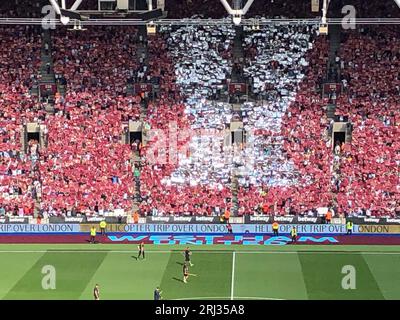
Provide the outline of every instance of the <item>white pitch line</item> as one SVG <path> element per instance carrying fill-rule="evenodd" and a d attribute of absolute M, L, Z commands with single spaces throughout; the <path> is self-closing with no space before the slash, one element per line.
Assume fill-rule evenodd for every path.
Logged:
<path fill-rule="evenodd" d="M 233 251 L 232 262 L 232 270 L 231 287 L 231 300 L 235 299 L 234 298 L 234 285 L 235 269 L 235 259 L 236 255 L 235 251 Z"/>
<path fill-rule="evenodd" d="M 362 254 L 379 255 L 400 255 L 400 251 L 398 252 L 380 252 L 358 251 L 321 251 L 315 250 L 317 251 L 236 251 L 237 253 L 244 254 L 260 254 L 264 253 L 273 254 L 295 254 L 299 253 L 306 254 L 354 254 L 358 253 Z"/>
<path fill-rule="evenodd" d="M 353 254 L 358 253 L 366 255 L 400 255 L 400 251 L 398 252 L 380 252 L 358 251 L 321 251 L 315 250 L 317 251 L 234 251 L 236 253 L 241 254 L 296 254 L 300 253 L 307 254 Z M 48 250 L 0 250 L 0 253 L 52 253 L 137 253 L 136 250 L 58 250 L 50 249 Z M 193 251 L 195 254 L 200 253 L 229 254 L 233 251 L 203 250 Z M 145 253 L 171 253 L 178 252 L 177 250 L 150 250 Z"/>

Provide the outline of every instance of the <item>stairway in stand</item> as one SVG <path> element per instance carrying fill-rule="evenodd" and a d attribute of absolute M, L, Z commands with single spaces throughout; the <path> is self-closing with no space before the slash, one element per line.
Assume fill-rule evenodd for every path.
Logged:
<path fill-rule="evenodd" d="M 239 207 L 238 195 L 239 189 L 238 178 L 237 174 L 236 169 L 233 169 L 232 175 L 231 178 L 231 189 L 232 197 L 231 202 L 232 200 L 232 205 L 231 210 L 232 216 L 236 216 L 238 215 Z"/>
<path fill-rule="evenodd" d="M 56 82 L 55 78 L 53 62 L 51 53 L 52 51 L 50 30 L 43 30 L 42 35 L 41 65 L 39 72 L 40 76 L 39 85 L 47 85 L 56 86 Z M 47 102 L 45 106 L 47 112 L 54 113 L 54 95 L 48 97 Z"/>
<path fill-rule="evenodd" d="M 232 72 L 231 76 L 232 82 L 236 83 L 240 82 L 244 82 L 243 71 L 244 52 L 243 45 L 243 39 L 244 35 L 243 26 L 236 26 L 235 29 L 235 38 L 234 38 L 232 54 L 233 60 L 233 65 Z"/>

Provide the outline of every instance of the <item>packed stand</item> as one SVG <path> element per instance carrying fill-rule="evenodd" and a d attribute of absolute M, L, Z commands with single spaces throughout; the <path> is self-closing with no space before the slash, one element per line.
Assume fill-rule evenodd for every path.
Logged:
<path fill-rule="evenodd" d="M 40 195 L 40 179 L 37 167 L 38 154 L 37 141 L 28 141 L 28 152 L 24 154 L 22 143 L 23 127 L 26 123 L 35 121 L 40 122 L 46 117 L 34 97 L 30 96 L 29 91 L 35 80 L 40 63 L 40 55 L 41 39 L 37 28 L 26 26 L 17 27 L 13 26 L 0 27 L 0 54 L 2 58 L 0 62 L 0 164 L 0 215 L 8 214 L 15 215 L 29 215 L 33 213 L 35 199 Z"/>
<path fill-rule="evenodd" d="M 336 114 L 342 116 L 348 116 L 353 129 L 351 142 L 343 144 L 337 151 L 337 156 L 340 160 L 338 184 L 339 191 L 338 202 L 342 211 L 349 215 L 370 215 L 393 216 L 400 214 L 396 210 L 400 203 L 400 143 L 398 138 L 400 131 L 400 77 L 398 71 L 400 67 L 399 38 L 399 28 L 395 26 L 361 28 L 346 34 L 346 38 L 340 50 L 340 55 L 343 62 L 341 74 L 349 82 L 345 91 L 338 99 Z"/>
<path fill-rule="evenodd" d="M 160 188 L 173 188 L 178 194 L 169 193 L 169 198 L 160 197 L 168 191 L 153 188 L 148 194 L 149 200 L 158 203 L 156 208 L 147 205 L 147 212 L 154 214 L 190 213 L 205 214 L 203 202 L 192 201 L 205 193 L 198 193 L 202 186 L 218 189 L 225 188 L 229 200 L 233 174 L 239 176 L 240 192 L 240 213 L 253 214 L 259 206 L 266 208 L 268 203 L 275 205 L 280 213 L 301 213 L 308 212 L 317 207 L 328 207 L 331 203 L 330 167 L 331 160 L 327 130 L 327 121 L 323 111 L 324 102 L 315 91 L 316 86 L 324 71 L 327 60 L 327 41 L 323 38 L 315 42 L 314 47 L 310 44 L 312 38 L 305 36 L 306 28 L 295 44 L 290 46 L 294 52 L 294 61 L 278 72 L 271 71 L 271 79 L 276 85 L 270 87 L 270 98 L 256 106 L 250 103 L 242 106 L 242 115 L 235 115 L 229 104 L 210 102 L 207 97 L 212 98 L 212 86 L 205 85 L 202 93 L 197 86 L 197 79 L 208 71 L 201 66 L 192 69 L 189 76 L 181 71 L 183 65 L 192 66 L 191 57 L 196 55 L 196 42 L 187 48 L 187 52 L 172 51 L 172 57 L 176 70 L 176 84 L 182 88 L 185 94 L 184 113 L 181 105 L 172 107 L 176 115 L 171 114 L 167 108 L 160 108 L 157 113 L 158 124 L 167 127 L 168 121 L 178 121 L 180 131 L 186 126 L 195 132 L 193 137 L 189 140 L 189 150 L 178 159 L 178 165 L 174 168 L 170 165 L 154 166 L 146 180 L 156 181 L 155 177 L 162 175 Z M 248 131 L 254 134 L 247 148 L 242 145 L 226 146 L 226 129 L 235 117 L 242 118 Z M 188 37 L 185 33 L 172 32 L 172 38 L 167 38 L 168 45 L 177 38 L 176 34 L 182 35 L 179 38 L 183 48 Z M 287 39 L 275 39 L 275 49 L 280 40 L 282 48 L 287 47 Z M 225 65 L 217 64 L 212 70 L 217 74 Z M 271 66 L 258 63 L 259 70 L 267 70 Z M 304 95 L 295 93 L 300 82 Z M 187 193 L 192 188 L 196 193 L 187 197 Z M 303 125 L 308 122 L 312 127 L 304 130 Z M 211 198 L 208 203 L 219 208 Z M 315 70 L 314 65 L 321 65 L 321 70 Z M 203 55 L 210 54 L 206 50 Z M 211 212 L 216 213 L 212 207 Z"/>
<path fill-rule="evenodd" d="M 67 86 L 68 90 L 75 93 L 84 92 L 99 93 L 111 95 L 120 95 L 126 93 L 126 87 L 128 78 L 133 77 L 138 69 L 139 65 L 136 55 L 136 43 L 138 40 L 137 28 L 133 27 L 115 27 L 108 26 L 104 27 L 90 27 L 87 31 L 72 33 L 64 29 L 57 30 L 53 38 L 53 45 L 54 51 L 53 56 L 55 73 L 63 75 L 67 82 Z"/>
<path fill-rule="evenodd" d="M 247 131 L 252 129 L 254 133 L 250 142 L 253 148 L 248 150 L 256 155 L 253 170 L 244 170 L 244 174 L 239 180 L 241 186 L 239 192 L 239 214 L 251 214 L 255 212 L 266 214 L 304 214 L 315 215 L 317 208 L 330 206 L 332 201 L 330 184 L 331 160 L 327 130 L 327 121 L 324 109 L 325 102 L 317 92 L 318 83 L 326 70 L 328 44 L 323 36 L 317 37 L 316 28 L 309 26 L 273 26 L 253 32 L 249 28 L 245 39 L 245 52 L 249 62 L 244 72 L 251 78 L 253 91 L 257 94 L 262 94 L 262 100 L 258 105 L 244 104 L 242 108 Z"/>
<path fill-rule="evenodd" d="M 78 213 L 87 215 L 112 213 L 116 209 L 130 210 L 134 191 L 133 167 L 130 161 L 131 149 L 129 144 L 125 144 L 121 142 L 122 126 L 122 112 L 118 109 L 120 103 L 127 103 L 121 98 L 94 97 L 90 94 L 84 94 L 80 93 L 75 98 L 69 96 L 65 105 L 47 124 L 48 128 L 48 146 L 43 151 L 41 158 L 40 169 L 43 185 L 43 195 L 42 208 L 46 215 L 56 215 L 60 214 L 71 215 Z"/>
<path fill-rule="evenodd" d="M 244 70 L 245 75 L 251 79 L 251 84 L 252 90 L 255 94 L 265 96 L 267 100 L 272 101 L 279 100 L 277 104 L 281 104 L 287 106 L 289 100 L 295 96 L 297 86 L 304 76 L 304 70 L 308 64 L 305 58 L 305 53 L 312 48 L 313 38 L 315 38 L 317 26 L 313 25 L 309 26 L 274 25 L 262 28 L 254 32 L 250 27 L 245 27 L 246 35 L 244 39 L 245 50 L 247 53 L 248 62 Z"/>
<path fill-rule="evenodd" d="M 54 106 L 56 114 L 47 120 L 48 136 L 47 146 L 43 148 L 40 160 L 40 171 L 43 183 L 42 211 L 44 215 L 111 214 L 117 210 L 130 211 L 132 204 L 132 197 L 135 193 L 134 180 L 134 166 L 130 155 L 134 144 L 123 143 L 123 135 L 129 134 L 123 128 L 128 126 L 130 120 L 138 120 L 140 116 L 140 96 L 126 96 L 126 86 L 128 78 L 136 73 L 138 66 L 136 59 L 136 51 L 137 29 L 128 27 L 128 33 L 125 28 L 103 27 L 94 27 L 83 33 L 76 34 L 59 31 L 54 35 L 55 61 L 55 71 L 67 80 L 67 92 L 65 96 L 57 98 Z M 64 143 L 67 135 L 68 143 Z"/>
<path fill-rule="evenodd" d="M 171 27 L 163 27 L 160 32 L 168 32 L 170 36 L 167 41 L 169 49 L 169 53 L 173 58 L 175 67 L 176 83 L 180 87 L 181 93 L 191 98 L 193 95 L 209 97 L 222 91 L 227 78 L 232 73 L 232 55 L 231 51 L 235 32 L 233 27 L 224 25 L 219 27 L 211 26 L 193 26 L 189 25 L 180 27 L 175 30 Z"/>
<path fill-rule="evenodd" d="M 218 47 L 224 48 L 225 38 L 206 28 L 200 38 L 193 42 L 189 42 L 189 37 L 197 37 L 192 31 L 186 27 L 181 30 L 172 31 L 164 29 L 162 34 L 155 37 L 150 38 L 149 49 L 151 54 L 149 61 L 156 61 L 151 66 L 152 74 L 161 75 L 161 95 L 159 100 L 149 104 L 147 120 L 151 129 L 167 129 L 172 124 L 176 124 L 177 143 L 178 153 L 167 154 L 164 161 L 157 163 L 152 163 L 149 158 L 149 152 L 157 146 L 159 151 L 165 145 L 166 151 L 170 146 L 170 139 L 166 142 L 155 139 L 145 146 L 143 152 L 145 164 L 141 173 L 141 189 L 144 200 L 141 205 L 141 213 L 156 215 L 183 214 L 212 215 L 223 213 L 230 206 L 231 192 L 224 175 L 223 179 L 205 163 L 212 160 L 204 156 L 212 138 L 201 137 L 199 141 L 195 141 L 196 137 L 191 137 L 192 130 L 209 129 L 215 129 L 214 134 L 225 126 L 225 111 L 216 111 L 210 103 L 199 98 L 199 87 L 193 78 L 203 77 L 205 96 L 212 95 L 211 84 L 207 86 L 206 81 L 214 82 L 212 73 L 217 73 L 225 77 L 228 61 L 223 59 L 218 55 L 227 52 L 229 48 L 218 51 Z M 215 47 L 207 44 L 205 34 L 211 32 L 215 34 L 213 38 L 216 43 Z M 214 62 L 212 71 L 207 71 L 208 64 L 204 57 L 212 57 Z M 191 161 L 191 156 L 197 155 L 204 157 L 204 162 Z M 190 75 L 186 74 L 183 69 L 182 65 L 193 66 Z M 179 53 L 175 45 L 185 39 Z M 202 64 L 196 65 L 195 55 L 201 58 Z M 187 151 L 182 151 L 182 147 L 188 143 L 189 147 Z M 200 48 L 209 48 L 201 54 Z M 222 128 L 218 120 L 223 122 Z M 217 114 L 219 119 L 213 119 Z M 191 154 L 192 150 L 197 153 Z"/>

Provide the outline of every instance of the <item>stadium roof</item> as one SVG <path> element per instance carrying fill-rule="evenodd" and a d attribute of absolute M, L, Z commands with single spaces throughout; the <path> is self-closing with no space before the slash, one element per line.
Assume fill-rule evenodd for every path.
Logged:
<path fill-rule="evenodd" d="M 232 24 L 232 18 L 221 18 L 217 19 L 197 17 L 192 19 L 188 17 L 177 19 L 173 19 L 167 18 L 166 12 L 160 9 L 148 10 L 129 10 L 123 11 L 117 10 L 113 11 L 107 10 L 95 10 L 90 7 L 91 10 L 79 10 L 81 5 L 89 2 L 89 0 L 69 0 L 74 2 L 68 7 L 65 0 L 41 0 L 40 4 L 51 4 L 55 10 L 57 14 L 53 19 L 49 19 L 48 22 L 53 22 L 57 25 L 68 24 L 73 24 L 73 20 L 82 20 L 82 26 L 112 25 L 116 26 L 133 25 L 145 25 L 151 22 L 157 25 L 217 25 Z M 321 14 L 317 12 L 313 18 L 262 18 L 254 16 L 248 17 L 243 16 L 241 20 L 241 24 L 250 26 L 255 25 L 286 24 L 324 24 L 325 21 Z M 0 24 L 23 25 L 41 25 L 43 18 L 39 16 L 35 18 L 27 17 L 16 17 L 8 16 L 3 14 L 0 18 Z M 357 17 L 354 24 L 400 24 L 400 18 L 386 17 Z M 331 25 L 337 25 L 342 23 L 343 17 L 333 18 L 326 17 L 326 24 Z M 388 11 L 396 11 L 397 8 L 395 2 L 400 8 L 400 0 L 386 0 L 392 6 L 384 5 L 388 7 Z M 341 3 L 340 0 L 319 0 L 320 9 L 323 9 L 323 5 L 328 5 L 334 3 Z M 274 0 L 249 0 L 248 4 L 254 4 L 264 3 Z M 68 23 L 61 23 L 60 16 L 68 17 Z M 226 5 L 226 0 L 214 0 L 222 2 L 221 7 Z M 200 4 L 203 0 L 199 0 L 195 2 Z M 357 2 L 357 0 L 350 0 L 349 3 L 353 1 Z M 169 0 L 170 4 L 174 0 Z M 295 0 L 287 0 L 290 2 Z M 245 2 L 241 5 L 245 6 Z"/>

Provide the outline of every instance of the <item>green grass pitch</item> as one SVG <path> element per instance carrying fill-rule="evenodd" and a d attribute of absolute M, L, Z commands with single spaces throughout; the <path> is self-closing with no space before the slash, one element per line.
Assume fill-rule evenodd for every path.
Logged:
<path fill-rule="evenodd" d="M 67 245 L 14 245 L 0 245 L 0 269 L 2 273 L 0 280 L 0 299 L 92 299 L 92 289 L 97 282 L 100 286 L 101 299 L 152 299 L 155 287 L 160 286 L 163 292 L 163 299 L 196 299 L 200 300 L 219 299 L 400 299 L 400 248 L 395 246 L 309 246 L 305 245 L 287 246 L 191 246 L 193 266 L 189 272 L 198 275 L 190 277 L 187 284 L 182 282 L 183 246 L 160 246 L 146 245 L 146 260 L 137 260 L 137 245 L 122 244 L 114 245 L 97 244 Z M 347 275 L 342 272 L 342 268 L 347 265 L 354 266 L 356 289 L 342 289 L 342 279 Z M 47 275 L 42 273 L 44 266 L 54 266 L 56 289 L 42 289 L 42 279 Z"/>

